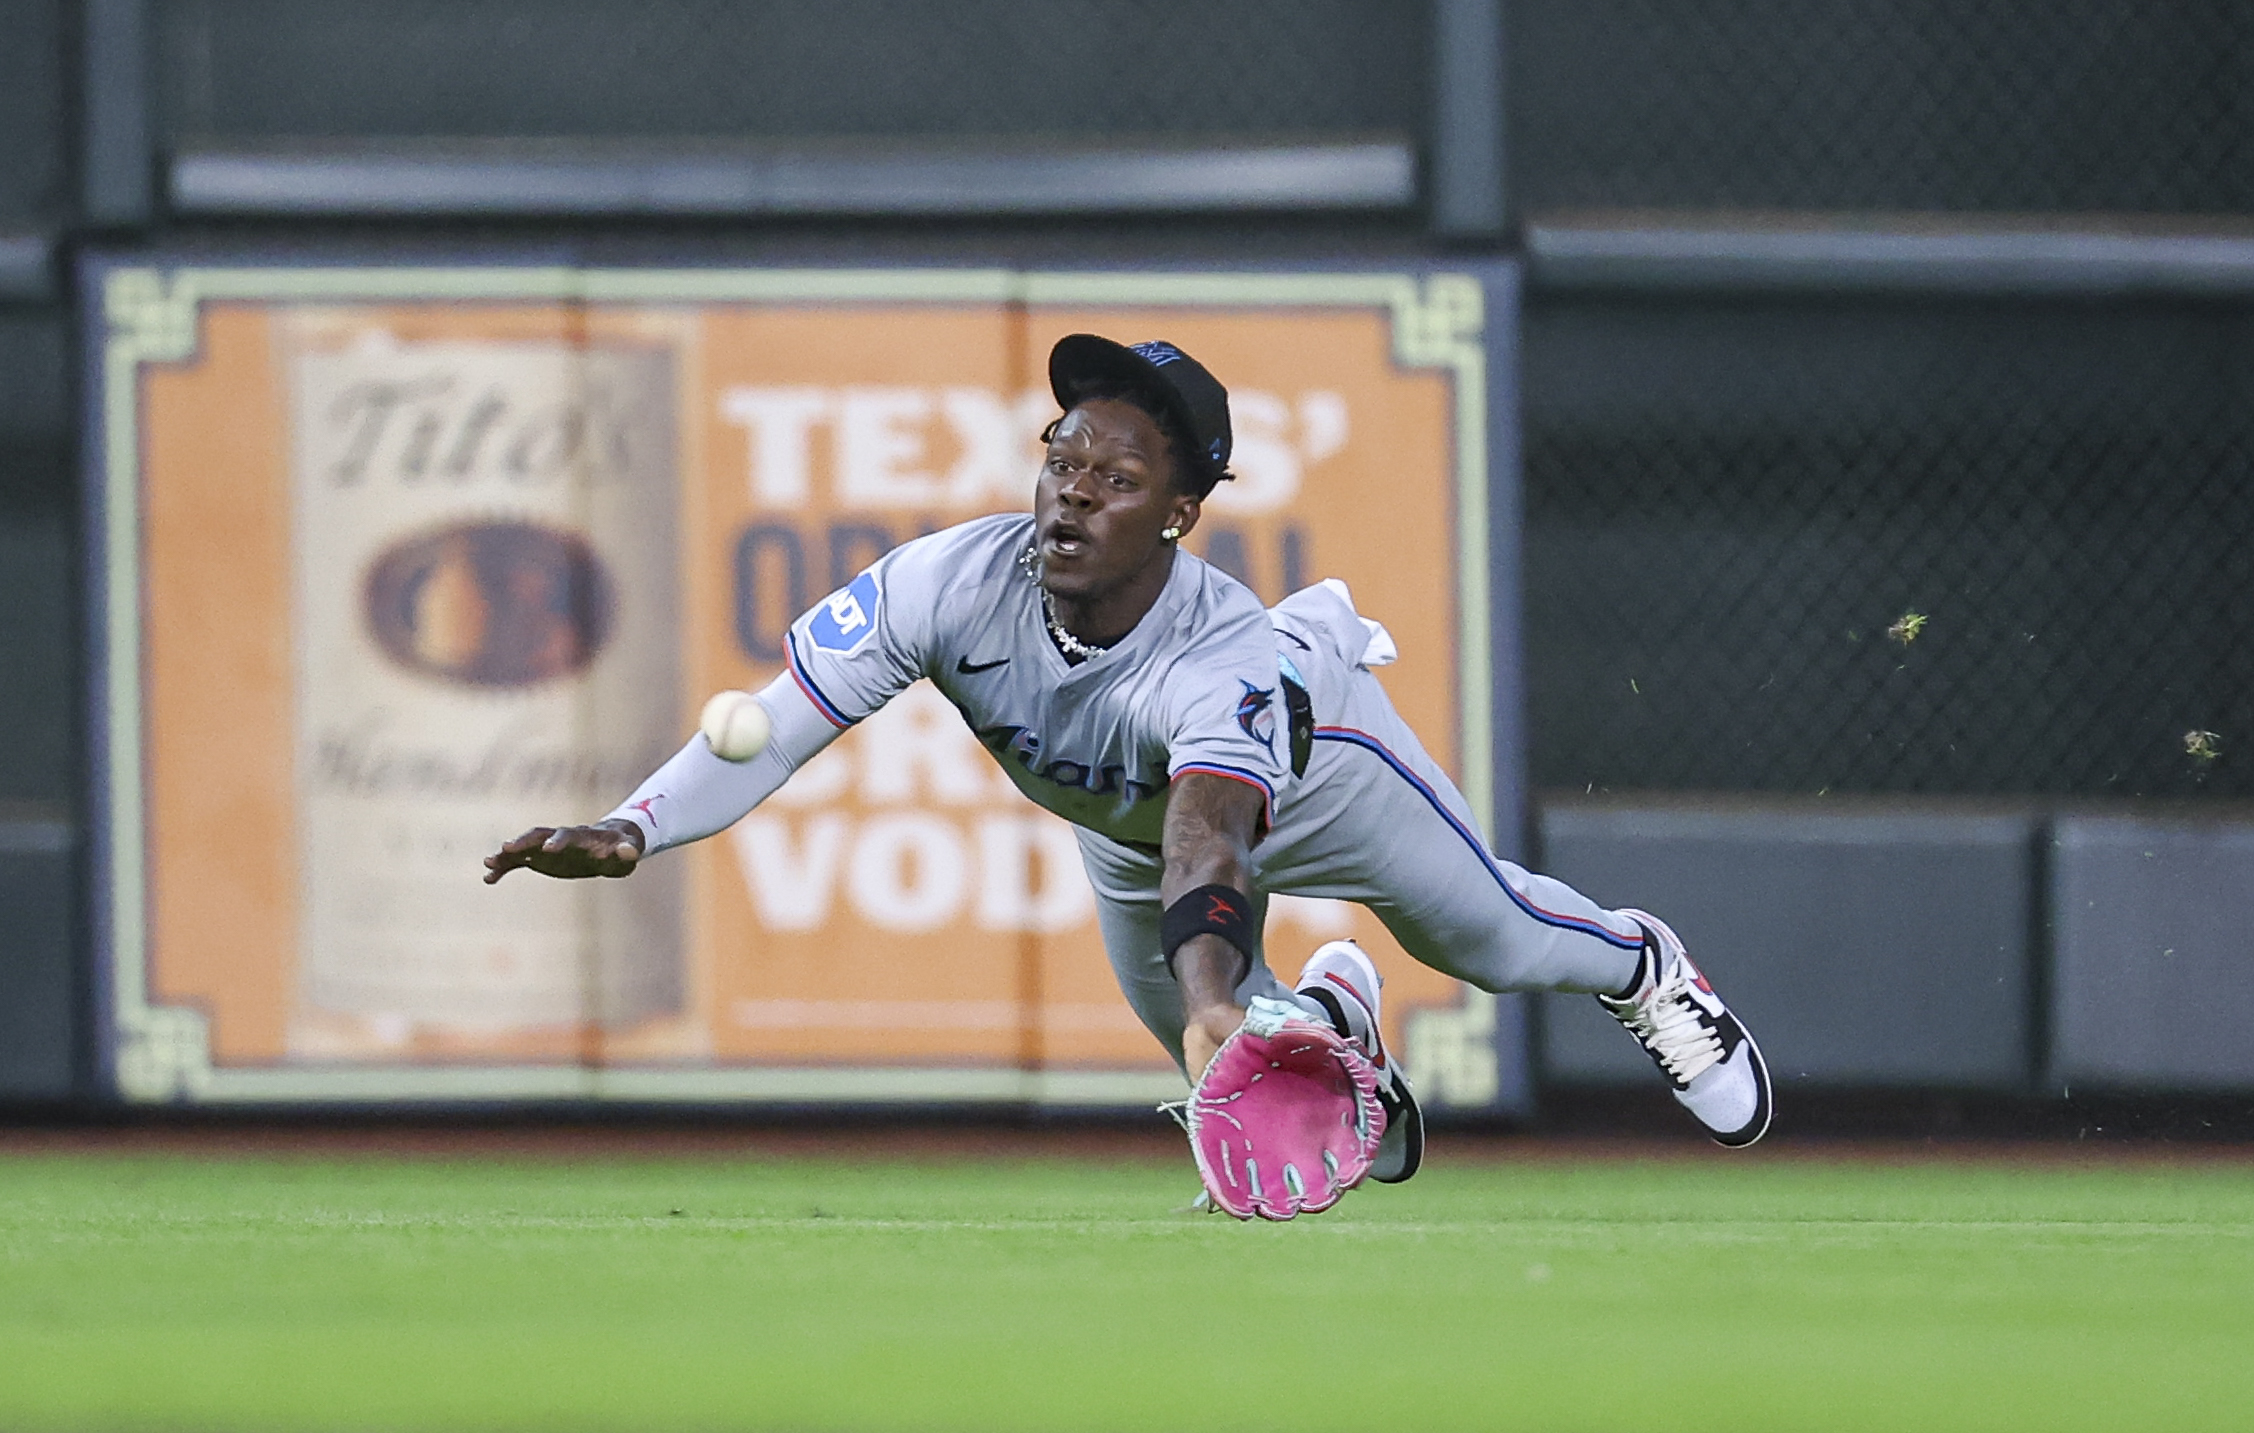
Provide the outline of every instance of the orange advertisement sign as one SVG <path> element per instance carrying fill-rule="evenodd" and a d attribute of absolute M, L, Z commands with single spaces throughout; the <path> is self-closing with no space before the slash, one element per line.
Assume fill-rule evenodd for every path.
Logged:
<path fill-rule="evenodd" d="M 1180 1081 L 1113 987 L 1070 828 L 1022 799 L 944 698 L 921 683 L 842 738 L 730 831 L 610 882 L 480 881 L 479 856 L 523 827 L 595 820 L 684 741 L 707 694 L 774 678 L 788 621 L 900 542 L 980 514 L 1028 508 L 1049 399 L 1044 356 L 1066 332 L 1171 339 L 1230 385 L 1239 480 L 1216 491 L 1189 546 L 1273 601 L 1322 577 L 1342 577 L 1402 649 L 1382 678 L 1403 713 L 1484 807 L 1487 736 L 1482 290 L 1462 275 L 1051 275 L 1014 273 L 115 268 L 106 273 L 100 508 L 106 557 L 102 707 L 110 1019 L 117 1084 L 130 1099 L 614 1098 L 1127 1102 L 1179 1093 Z M 1359 907 L 1278 897 L 1266 938 L 1279 967 L 1337 934 L 1361 938 L 1387 973 L 1396 1037 L 1461 1104 L 1492 1100 L 1491 1002 L 1408 960 Z"/>

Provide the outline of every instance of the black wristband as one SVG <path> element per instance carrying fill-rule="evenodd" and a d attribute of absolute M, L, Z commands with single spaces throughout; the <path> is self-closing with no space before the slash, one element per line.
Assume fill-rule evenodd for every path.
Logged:
<path fill-rule="evenodd" d="M 1183 944 L 1199 935 L 1211 934 L 1221 936 L 1245 958 L 1245 968 L 1238 981 L 1251 970 L 1251 903 L 1245 895 L 1226 885 L 1211 884 L 1194 889 L 1169 905 L 1162 914 L 1161 929 L 1162 948 L 1169 973 L 1173 973 L 1176 953 Z"/>

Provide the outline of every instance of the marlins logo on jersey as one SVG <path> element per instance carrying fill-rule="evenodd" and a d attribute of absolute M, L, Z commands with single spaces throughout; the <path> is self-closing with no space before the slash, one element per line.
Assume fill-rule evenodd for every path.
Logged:
<path fill-rule="evenodd" d="M 1275 725 L 1273 688 L 1259 688 L 1239 678 L 1244 690 L 1235 710 L 1235 721 L 1244 732 L 1273 754 Z"/>

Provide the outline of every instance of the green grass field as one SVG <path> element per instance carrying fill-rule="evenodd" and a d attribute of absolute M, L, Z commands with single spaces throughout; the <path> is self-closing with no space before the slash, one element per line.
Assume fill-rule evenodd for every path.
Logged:
<path fill-rule="evenodd" d="M 0 1426 L 12 1429 L 1356 1429 L 2242 1429 L 2254 1425 L 2254 1164 L 1857 1163 L 1713 1156 L 1436 1164 L 1410 1186 L 1362 1191 L 1328 1216 L 1272 1227 L 1174 1213 L 1195 1187 L 1183 1169 L 1145 1163 L 774 1160 L 273 1158 L 13 1153 L 0 1158 Z"/>

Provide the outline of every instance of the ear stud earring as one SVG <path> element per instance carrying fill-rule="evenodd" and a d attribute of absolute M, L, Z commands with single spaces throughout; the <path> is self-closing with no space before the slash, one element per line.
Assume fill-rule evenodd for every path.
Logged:
<path fill-rule="evenodd" d="M 1170 541 L 1179 539 L 1183 532 L 1178 526 L 1170 526 L 1162 530 L 1161 535 L 1163 539 Z"/>

